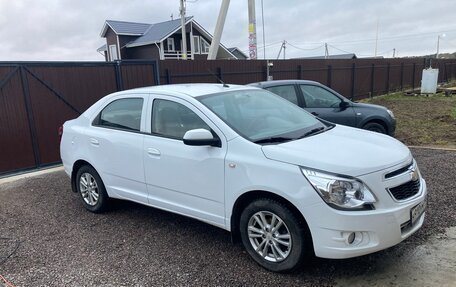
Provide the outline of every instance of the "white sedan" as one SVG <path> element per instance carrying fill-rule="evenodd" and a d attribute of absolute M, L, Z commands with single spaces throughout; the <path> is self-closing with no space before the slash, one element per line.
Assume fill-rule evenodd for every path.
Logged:
<path fill-rule="evenodd" d="M 61 157 L 66 172 L 71 178 L 73 190 L 79 193 L 85 208 L 93 212 L 100 212 L 106 209 L 111 198 L 124 199 L 188 216 L 231 231 L 234 238 L 242 241 L 247 251 L 257 263 L 272 271 L 286 271 L 294 269 L 314 255 L 325 258 L 347 258 L 375 252 L 397 244 L 418 230 L 423 224 L 426 205 L 426 185 L 408 148 L 391 137 L 363 130 L 336 125 L 316 118 L 300 108 L 269 92 L 251 87 L 220 84 L 186 84 L 141 88 L 111 94 L 98 101 L 79 117 L 64 124 L 61 142 Z"/>

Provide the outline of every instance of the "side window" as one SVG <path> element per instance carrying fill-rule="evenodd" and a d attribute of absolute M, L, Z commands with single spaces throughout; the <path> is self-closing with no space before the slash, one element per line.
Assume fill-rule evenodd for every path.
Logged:
<path fill-rule="evenodd" d="M 296 105 L 298 105 L 298 100 L 294 86 L 295 85 L 283 85 L 281 86 L 267 87 L 266 90 L 278 95 L 283 98 L 295 104 Z"/>
<path fill-rule="evenodd" d="M 207 54 L 209 53 L 210 45 L 205 39 L 201 37 L 201 53 L 203 54 Z"/>
<path fill-rule="evenodd" d="M 171 52 L 174 52 L 175 50 L 175 46 L 174 39 L 172 38 L 168 38 L 167 41 L 167 50 Z"/>
<path fill-rule="evenodd" d="M 193 36 L 193 41 L 194 53 L 196 54 L 200 54 L 200 37 L 198 36 Z"/>
<path fill-rule="evenodd" d="M 178 139 L 183 139 L 184 134 L 189 130 L 201 128 L 211 130 L 211 129 L 200 117 L 187 107 L 181 104 L 172 101 L 156 99 L 153 104 L 152 113 L 152 133 L 158 135 Z"/>
<path fill-rule="evenodd" d="M 303 94 L 305 102 L 307 108 L 333 108 L 338 107 L 341 102 L 341 99 L 332 93 L 320 87 L 311 85 L 300 85 L 301 90 Z"/>
<path fill-rule="evenodd" d="M 140 131 L 141 115 L 142 115 L 143 99 L 141 98 L 127 98 L 125 99 L 121 99 L 115 100 L 106 106 L 100 113 L 98 117 L 97 116 L 98 121 L 97 125 L 102 126 L 122 129 L 134 131 Z"/>

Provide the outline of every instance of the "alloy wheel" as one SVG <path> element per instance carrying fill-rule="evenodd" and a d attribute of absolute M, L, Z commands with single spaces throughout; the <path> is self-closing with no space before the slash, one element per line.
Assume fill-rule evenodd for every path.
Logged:
<path fill-rule="evenodd" d="M 250 243 L 253 248 L 261 257 L 270 262 L 279 262 L 285 260 L 290 253 L 292 246 L 292 239 L 291 234 L 286 224 L 280 217 L 273 213 L 268 211 L 260 211 L 252 215 L 248 223 L 248 235 Z"/>
<path fill-rule="evenodd" d="M 79 185 L 80 191 L 84 202 L 91 206 L 95 206 L 97 204 L 99 197 L 99 192 L 98 185 L 94 177 L 89 173 L 84 173 L 80 176 Z"/>

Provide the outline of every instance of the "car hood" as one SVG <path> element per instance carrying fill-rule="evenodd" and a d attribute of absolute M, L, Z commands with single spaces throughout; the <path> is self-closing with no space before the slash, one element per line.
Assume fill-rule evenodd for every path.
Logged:
<path fill-rule="evenodd" d="M 370 104 L 354 102 L 353 101 L 352 105 L 354 108 L 371 109 L 380 109 L 385 111 L 388 109 L 385 107 L 380 105 Z"/>
<path fill-rule="evenodd" d="M 333 128 L 325 132 L 301 139 L 280 144 L 274 145 L 266 145 L 262 146 L 262 150 L 266 158 L 310 168 L 343 175 L 358 176 L 380 170 L 412 160 L 412 156 L 409 150 L 405 145 L 393 138 L 388 136 L 364 130 L 337 125 Z"/>

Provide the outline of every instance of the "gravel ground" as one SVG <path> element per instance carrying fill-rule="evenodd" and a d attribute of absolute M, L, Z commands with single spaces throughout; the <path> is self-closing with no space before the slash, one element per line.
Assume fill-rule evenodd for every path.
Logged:
<path fill-rule="evenodd" d="M 300 271 L 292 274 L 277 274 L 266 271 L 254 263 L 240 245 L 232 245 L 228 232 L 185 217 L 127 202 L 117 202 L 110 212 L 98 215 L 85 211 L 77 195 L 70 191 L 69 179 L 62 171 L 0 185 L 0 273 L 17 286 L 267 286 L 334 286 L 337 279 L 367 275 L 374 270 L 380 258 L 389 257 L 393 260 L 402 256 L 448 228 L 456 225 L 456 203 L 454 199 L 456 194 L 456 152 L 420 149 L 413 149 L 413 153 L 428 184 L 429 192 L 427 216 L 424 227 L 413 236 L 397 246 L 377 253 L 353 259 L 341 260 L 316 259 Z"/>

